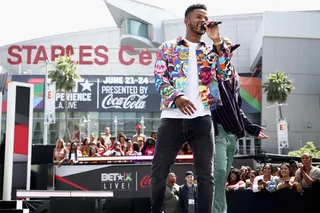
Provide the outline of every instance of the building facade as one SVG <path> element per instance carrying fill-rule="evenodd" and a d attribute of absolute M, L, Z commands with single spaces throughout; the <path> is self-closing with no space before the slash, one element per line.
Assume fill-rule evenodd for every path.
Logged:
<path fill-rule="evenodd" d="M 98 136 L 108 125 L 113 133 L 123 132 L 130 137 L 134 134 L 136 124 L 143 124 L 145 133 L 148 137 L 157 128 L 160 116 L 159 103 L 161 98 L 154 88 L 153 69 L 156 49 L 163 42 L 185 34 L 185 27 L 182 19 L 174 19 L 173 14 L 160 8 L 134 1 L 126 1 L 104 0 L 118 26 L 108 28 L 64 34 L 41 38 L 0 47 L 0 63 L 3 72 L 9 72 L 9 81 L 21 81 L 35 84 L 34 117 L 34 132 L 33 139 L 34 143 L 43 143 L 43 114 L 44 75 L 46 71 L 52 69 L 54 59 L 60 54 L 71 54 L 79 64 L 78 72 L 82 77 L 73 93 L 68 98 L 68 129 L 73 132 L 75 124 L 86 135 L 93 133 Z M 315 27 L 320 20 L 320 12 L 269 12 L 253 14 L 209 17 L 210 20 L 222 20 L 221 35 L 228 37 L 235 43 L 242 44 L 234 55 L 232 61 L 241 77 L 241 95 L 244 100 L 243 109 L 251 120 L 266 127 L 269 139 L 261 142 L 248 136 L 238 142 L 238 154 L 254 154 L 254 150 L 261 149 L 268 152 L 277 152 L 276 123 L 275 109 L 265 108 L 271 104 L 266 103 L 265 95 L 261 93 L 261 83 L 265 81 L 268 74 L 278 69 L 290 74 L 296 88 L 288 101 L 288 106 L 284 106 L 284 114 L 290 125 L 289 135 L 290 147 L 286 151 L 296 148 L 307 141 L 314 141 L 316 145 L 320 147 L 319 88 L 317 81 L 320 73 L 317 69 L 320 65 L 316 52 L 320 42 L 320 31 Z M 56 138 L 62 136 L 65 130 L 65 113 L 64 94 L 56 93 L 56 111 L 57 119 L 56 124 L 50 125 L 48 135 L 49 143 L 55 143 Z M 2 132 L 5 128 L 6 96 L 5 92 L 3 107 Z M 301 23 L 303 34 L 297 27 L 297 23 Z M 208 38 L 204 35 L 204 42 L 211 43 Z"/>

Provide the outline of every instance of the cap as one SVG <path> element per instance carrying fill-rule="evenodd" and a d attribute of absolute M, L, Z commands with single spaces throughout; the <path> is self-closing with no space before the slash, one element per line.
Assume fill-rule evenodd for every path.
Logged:
<path fill-rule="evenodd" d="M 190 175 L 194 176 L 193 172 L 191 171 L 187 171 L 185 176 L 189 176 Z"/>
<path fill-rule="evenodd" d="M 137 125 L 136 128 L 142 128 L 142 126 L 141 125 Z"/>

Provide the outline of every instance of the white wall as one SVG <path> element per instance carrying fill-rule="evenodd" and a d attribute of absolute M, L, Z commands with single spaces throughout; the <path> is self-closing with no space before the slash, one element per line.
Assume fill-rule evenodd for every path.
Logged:
<path fill-rule="evenodd" d="M 286 73 L 292 81 L 295 88 L 288 99 L 288 106 L 283 106 L 283 116 L 288 119 L 290 128 L 289 133 L 290 150 L 299 148 L 298 138 L 301 138 L 303 145 L 308 141 L 313 141 L 320 148 L 320 68 L 320 63 L 318 51 L 320 47 L 320 39 L 292 38 L 265 37 L 263 41 L 263 71 L 262 80 L 265 82 L 269 73 L 273 73 L 277 69 Z M 276 135 L 276 119 L 275 108 L 265 108 L 270 105 L 266 100 L 266 94 L 262 95 L 262 123 L 267 124 L 267 134 L 271 137 L 267 140 L 262 142 L 262 149 L 274 152 L 277 150 Z M 307 128 L 309 121 L 312 125 L 312 128 Z"/>
<path fill-rule="evenodd" d="M 250 49 L 250 66 L 254 66 L 258 56 L 263 45 L 262 43 L 263 37 L 276 37 L 299 38 L 303 38 L 320 39 L 320 12 L 265 12 L 263 15 L 263 20 L 256 35 L 254 37 Z"/>

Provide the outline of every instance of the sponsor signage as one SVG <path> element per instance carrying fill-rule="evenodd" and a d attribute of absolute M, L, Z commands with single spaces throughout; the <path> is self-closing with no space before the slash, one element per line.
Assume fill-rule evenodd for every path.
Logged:
<path fill-rule="evenodd" d="M 104 191 L 104 190 L 109 191 L 131 191 L 133 188 L 132 177 L 132 173 L 101 173 L 101 190 Z"/>
<path fill-rule="evenodd" d="M 153 76 L 109 76 L 81 75 L 82 79 L 77 81 L 75 89 L 70 93 L 66 95 L 62 92 L 55 91 L 55 111 L 64 111 L 65 107 L 71 110 L 83 112 L 84 111 L 125 111 L 158 112 L 160 107 L 160 94 L 156 91 L 154 83 Z M 31 76 L 12 75 L 12 81 L 26 82 L 36 84 L 35 97 L 34 104 L 35 110 L 43 111 L 43 100 L 44 86 L 44 76 L 38 75 Z"/>
<path fill-rule="evenodd" d="M 277 127 L 278 144 L 280 148 L 289 148 L 288 131 L 288 125 L 286 120 L 280 120 L 278 123 Z"/>
<path fill-rule="evenodd" d="M 151 164 L 131 164 L 123 165 L 116 164 L 110 165 L 101 165 L 97 164 L 95 165 L 64 165 L 56 169 L 55 190 L 79 190 L 88 191 L 92 190 L 97 191 L 113 191 L 115 197 L 150 197 L 150 178 Z M 185 172 L 190 170 L 194 171 L 193 163 L 184 163 L 182 164 L 174 164 L 171 169 L 171 172 L 175 173 L 177 177 L 177 184 L 181 185 L 185 183 Z"/>

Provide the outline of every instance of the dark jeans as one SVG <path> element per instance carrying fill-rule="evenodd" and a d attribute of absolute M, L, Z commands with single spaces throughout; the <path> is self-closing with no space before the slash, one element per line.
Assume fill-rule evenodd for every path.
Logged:
<path fill-rule="evenodd" d="M 214 142 L 214 131 L 211 117 L 209 116 L 198 117 L 193 119 L 173 119 L 167 118 L 161 119 L 158 129 L 155 149 L 155 153 L 152 164 L 151 175 L 151 201 L 152 213 L 161 213 L 164 200 L 167 176 L 179 150 L 184 142 L 189 142 L 194 154 L 194 164 L 196 172 L 198 185 L 198 213 L 211 213 L 212 211 L 214 190 L 214 182 L 213 171 L 215 147 Z"/>

